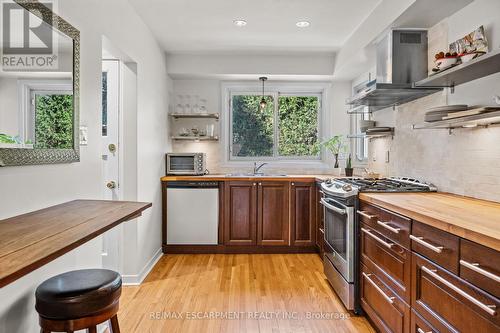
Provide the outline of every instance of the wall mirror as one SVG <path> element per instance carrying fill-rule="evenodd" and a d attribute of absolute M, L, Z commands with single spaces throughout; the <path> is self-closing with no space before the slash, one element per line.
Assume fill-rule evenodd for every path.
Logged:
<path fill-rule="evenodd" d="M 44 3 L 32 0 L 15 0 L 11 2 L 0 2 L 2 19 L 0 39 L 0 166 L 66 163 L 79 161 L 79 31 L 54 13 L 50 2 Z"/>

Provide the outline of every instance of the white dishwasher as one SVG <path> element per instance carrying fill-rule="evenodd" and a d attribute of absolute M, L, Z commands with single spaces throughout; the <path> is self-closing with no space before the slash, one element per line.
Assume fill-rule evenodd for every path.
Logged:
<path fill-rule="evenodd" d="M 219 204 L 219 183 L 212 181 L 176 181 L 167 183 L 167 245 L 214 245 L 218 244 Z"/>

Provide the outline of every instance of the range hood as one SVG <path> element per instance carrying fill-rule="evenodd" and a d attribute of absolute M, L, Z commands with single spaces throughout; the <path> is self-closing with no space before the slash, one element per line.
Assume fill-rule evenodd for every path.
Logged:
<path fill-rule="evenodd" d="M 436 92 L 443 88 L 414 88 L 413 83 L 427 77 L 428 66 L 427 31 L 423 30 L 391 30 L 384 38 L 377 43 L 376 48 L 376 79 L 360 86 L 355 87 L 354 96 L 346 102 L 354 107 L 363 105 L 370 107 L 371 111 L 376 111 L 388 107 L 402 104 Z"/>

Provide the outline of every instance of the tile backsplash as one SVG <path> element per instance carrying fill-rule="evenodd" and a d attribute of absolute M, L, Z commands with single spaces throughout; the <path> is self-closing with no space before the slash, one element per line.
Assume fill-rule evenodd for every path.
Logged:
<path fill-rule="evenodd" d="M 389 138 L 373 139 L 370 144 L 369 168 L 386 176 L 403 176 L 412 177 L 430 182 L 437 186 L 439 190 L 488 200 L 500 201 L 500 126 L 492 126 L 488 128 L 462 129 L 456 129 L 450 135 L 447 129 L 419 130 L 413 130 L 411 124 L 421 122 L 427 109 L 434 106 L 446 104 L 446 97 L 441 93 L 437 93 L 399 107 L 395 112 L 391 109 L 378 112 L 374 117 L 381 123 L 392 123 L 395 127 L 395 135 L 393 139 Z M 385 162 L 387 151 L 389 152 L 389 162 Z"/>

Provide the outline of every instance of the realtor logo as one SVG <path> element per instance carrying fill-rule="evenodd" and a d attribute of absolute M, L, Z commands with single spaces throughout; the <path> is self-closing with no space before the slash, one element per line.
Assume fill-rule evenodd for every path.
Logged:
<path fill-rule="evenodd" d="M 2 21 L 1 26 L 1 66 L 3 71 L 41 71 L 57 69 L 57 61 L 55 37 L 54 29 L 52 27 L 52 18 L 53 2 L 42 2 L 43 6 L 47 7 L 50 11 L 41 11 L 31 12 L 20 5 L 10 0 L 0 0 L 1 14 Z"/>

